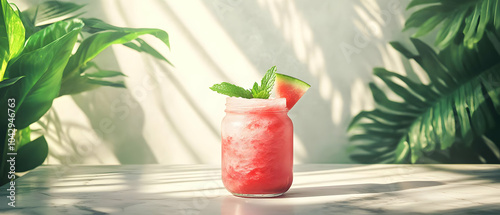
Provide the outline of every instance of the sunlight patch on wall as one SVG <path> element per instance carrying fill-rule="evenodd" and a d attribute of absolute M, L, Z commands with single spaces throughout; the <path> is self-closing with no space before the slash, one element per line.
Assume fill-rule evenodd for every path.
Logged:
<path fill-rule="evenodd" d="M 332 121 L 334 125 L 340 125 L 340 124 L 342 121 L 342 116 L 344 112 L 343 110 L 344 102 L 342 95 L 338 90 L 334 90 L 333 93 L 332 100 L 331 111 Z"/>
<path fill-rule="evenodd" d="M 359 78 L 356 78 L 351 86 L 351 98 L 352 102 L 350 106 L 350 110 L 351 116 L 353 116 L 357 115 L 360 111 L 364 110 L 368 110 L 372 108 L 373 108 L 372 100 L 370 91 L 364 82 Z"/>
<path fill-rule="evenodd" d="M 384 23 L 384 19 L 381 17 L 385 14 L 381 13 L 381 9 L 380 7 L 375 1 L 371 0 L 361 0 L 362 5 L 365 7 L 367 12 L 372 16 L 373 20 L 375 20 L 379 23 L 383 25 Z"/>
<path fill-rule="evenodd" d="M 388 43 L 384 45 L 386 46 L 384 47 L 380 46 L 378 50 L 382 50 L 382 49 L 386 51 L 386 60 L 383 58 L 385 68 L 389 70 L 390 71 L 396 72 L 402 75 L 407 75 L 405 68 L 402 61 L 402 55 L 395 49 L 389 44 Z"/>
<path fill-rule="evenodd" d="M 306 149 L 303 143 L 299 137 L 295 134 L 293 134 L 294 153 L 294 157 L 293 155 L 294 160 L 294 164 L 302 164 L 304 160 L 304 159 L 308 157 L 308 154 Z"/>
<path fill-rule="evenodd" d="M 342 95 L 338 90 L 334 90 L 336 91 L 333 91 L 332 101 L 331 108 L 331 112 L 332 122 L 336 125 L 340 125 L 341 121 L 342 123 L 343 109 L 343 105 L 344 101 L 343 100 Z"/>
<path fill-rule="evenodd" d="M 371 17 L 370 16 L 366 10 L 369 10 L 369 6 L 362 8 L 356 5 L 355 4 L 354 9 L 357 13 L 361 21 L 355 21 L 355 25 L 360 32 L 361 33 L 366 37 L 371 36 L 379 39 L 383 37 L 382 31 L 380 23 L 376 21 Z"/>
<path fill-rule="evenodd" d="M 189 32 L 210 55 L 211 59 L 217 63 L 227 75 L 235 79 L 242 80 L 257 80 L 261 78 L 259 73 L 253 65 L 246 57 L 238 47 L 230 36 L 213 15 L 202 2 L 184 1 L 169 1 L 168 4 L 172 9 L 172 10 L 186 28 L 188 28 Z M 183 59 L 178 59 L 183 61 L 182 64 L 192 64 L 192 59 L 187 58 Z M 241 70 L 237 73 L 229 72 L 236 69 Z M 253 83 L 249 82 L 249 86 Z"/>
<path fill-rule="evenodd" d="M 331 98 L 331 93 L 333 89 L 332 83 L 327 73 L 323 54 L 320 47 L 313 39 L 313 32 L 307 21 L 302 16 L 293 1 L 282 1 L 260 0 L 258 2 L 261 7 L 265 9 L 269 8 L 274 23 L 277 28 L 281 29 L 284 38 L 292 47 L 297 58 L 300 62 L 307 65 L 310 73 L 319 81 L 319 89 L 322 99 L 329 101 Z"/>

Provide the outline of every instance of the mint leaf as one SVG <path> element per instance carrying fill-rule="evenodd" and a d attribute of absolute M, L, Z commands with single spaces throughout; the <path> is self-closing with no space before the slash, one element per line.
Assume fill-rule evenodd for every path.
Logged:
<path fill-rule="evenodd" d="M 218 93 L 233 97 L 252 98 L 252 92 L 241 87 L 225 82 L 221 82 L 223 83 L 213 85 L 210 89 L 217 92 Z"/>
<path fill-rule="evenodd" d="M 253 88 L 251 88 L 251 92 L 253 97 L 255 97 L 256 93 L 257 95 L 259 91 L 259 87 L 257 82 L 255 82 L 253 86 Z"/>
<path fill-rule="evenodd" d="M 210 89 L 219 93 L 233 97 L 239 97 L 251 99 L 251 98 L 255 98 L 268 99 L 270 96 L 272 88 L 273 89 L 276 77 L 276 66 L 273 66 L 268 70 L 264 76 L 261 81 L 260 87 L 256 81 L 252 88 L 248 90 L 238 86 L 225 82 L 220 83 L 222 84 L 217 84 L 213 85 Z"/>
<path fill-rule="evenodd" d="M 261 81 L 261 86 L 256 86 L 259 84 L 255 83 L 251 91 L 252 93 L 253 98 L 257 98 L 268 99 L 271 93 L 272 88 L 273 88 L 276 76 L 276 66 L 273 66 L 268 70 L 264 76 Z"/>
<path fill-rule="evenodd" d="M 266 92 L 270 93 L 274 85 L 276 77 L 276 70 L 277 72 L 276 66 L 273 66 L 267 71 L 265 75 L 261 81 L 261 86 Z"/>

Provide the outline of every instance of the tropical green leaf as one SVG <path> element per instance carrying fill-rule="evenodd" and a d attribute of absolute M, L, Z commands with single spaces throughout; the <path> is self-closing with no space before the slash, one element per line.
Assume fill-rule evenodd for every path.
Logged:
<path fill-rule="evenodd" d="M 44 47 L 57 40 L 63 37 L 76 28 L 81 30 L 83 24 L 80 20 L 76 19 L 69 22 L 58 22 L 45 28 L 41 31 L 37 32 L 28 38 L 24 47 L 23 53 L 28 53 L 39 49 Z"/>
<path fill-rule="evenodd" d="M 479 40 L 472 40 L 476 38 L 476 34 L 480 34 L 478 27 L 480 15 L 481 13 L 481 8 L 478 3 L 473 9 L 473 12 L 468 16 L 465 19 L 465 27 L 463 31 L 464 35 L 464 43 L 469 46 L 477 42 Z"/>
<path fill-rule="evenodd" d="M 379 77 L 392 91 L 402 98 L 405 98 L 406 103 L 415 107 L 419 109 L 423 108 L 429 105 L 425 98 L 435 98 L 439 95 L 437 95 L 423 86 L 415 83 L 407 78 L 399 74 L 392 72 L 390 72 L 383 68 L 374 68 L 374 75 Z M 406 88 L 398 84 L 394 83 L 394 80 L 398 80 L 398 79 L 410 87 Z"/>
<path fill-rule="evenodd" d="M 441 29 L 437 32 L 435 43 L 441 50 L 452 44 L 455 39 L 459 40 L 467 46 L 471 48 L 476 43 L 481 40 L 486 32 L 491 31 L 500 30 L 500 27 L 499 4 L 497 0 L 416 0 L 412 0 L 406 8 L 409 9 L 418 6 L 422 6 L 413 13 L 406 21 L 404 30 L 417 27 L 417 31 L 413 37 L 419 37 L 427 34 L 441 24 Z"/>
<path fill-rule="evenodd" d="M 417 39 L 410 39 L 414 45 L 419 53 L 419 55 L 410 55 L 408 50 L 398 43 L 396 42 L 391 43 L 391 45 L 407 57 L 414 59 L 418 63 L 419 63 L 434 84 L 433 86 L 438 90 L 436 94 L 443 93 L 447 93 L 447 86 L 451 86 L 456 84 L 455 78 L 448 73 L 448 70 L 444 64 L 440 61 L 438 56 L 433 49 L 421 41 Z M 428 91 L 429 94 L 434 94 L 432 91 Z"/>
<path fill-rule="evenodd" d="M 500 31 L 500 2 L 498 1 L 492 1 L 493 12 L 492 13 L 494 21 L 494 26 L 497 31 Z"/>
<path fill-rule="evenodd" d="M 98 32 L 111 30 L 115 31 L 119 31 L 134 30 L 131 28 L 123 28 L 111 25 L 99 19 L 95 18 L 82 18 L 82 20 L 85 24 L 84 31 L 93 34 Z"/>
<path fill-rule="evenodd" d="M 141 35 L 145 34 L 149 34 L 157 38 L 163 42 L 170 49 L 169 38 L 168 34 L 164 31 L 159 29 L 143 28 L 132 28 L 120 27 L 114 26 L 104 22 L 104 21 L 94 18 L 82 18 L 82 20 L 85 24 L 86 25 L 85 30 L 90 33 L 95 33 L 105 31 L 115 31 L 132 33 L 136 33 Z"/>
<path fill-rule="evenodd" d="M 397 42 L 389 42 L 390 45 L 404 56 L 407 58 L 415 58 L 416 56 L 416 55 L 412 53 L 404 47 L 401 43 Z"/>
<path fill-rule="evenodd" d="M 81 68 L 85 71 L 81 74 L 89 78 L 103 78 L 121 76 L 127 76 L 121 72 L 117 71 L 105 70 L 101 69 L 96 63 L 92 62 L 88 62 L 85 67 Z"/>
<path fill-rule="evenodd" d="M 117 31 L 134 32 L 138 29 L 130 28 L 123 28 L 111 25 L 99 19 L 93 18 L 86 18 L 82 19 L 86 26 L 85 25 L 84 31 L 91 33 L 95 33 L 105 31 Z M 138 38 L 130 42 L 124 43 L 122 44 L 130 48 L 139 52 L 144 52 L 156 58 L 165 61 L 171 65 L 173 64 L 160 53 L 146 42 L 140 38 Z M 163 36 L 157 38 L 161 39 L 169 48 L 168 35 L 166 35 L 166 40 Z"/>
<path fill-rule="evenodd" d="M 443 23 L 443 27 L 438 31 L 435 42 L 435 45 L 441 48 L 447 47 L 448 46 L 452 43 L 454 38 L 458 34 L 463 23 L 455 20 L 463 20 L 467 11 L 463 10 L 453 14 L 453 18 L 445 19 L 444 19 Z"/>
<path fill-rule="evenodd" d="M 476 44 L 482 38 L 486 30 L 486 27 L 492 17 L 492 10 L 493 10 L 492 6 L 494 5 L 490 4 L 494 1 L 499 1 L 497 0 L 483 0 L 481 7 L 477 6 L 477 8 L 480 8 L 480 18 L 474 40 Z"/>
<path fill-rule="evenodd" d="M 81 43 L 76 52 L 70 59 L 64 71 L 60 95 L 72 94 L 91 89 L 95 86 L 87 86 L 90 84 L 96 84 L 103 83 L 99 85 L 123 87 L 123 83 L 100 80 L 85 80 L 88 78 L 80 74 L 85 71 L 84 69 L 87 63 L 93 59 L 105 49 L 114 44 L 124 44 L 137 39 L 139 36 L 148 34 L 156 37 L 169 47 L 168 35 L 165 31 L 158 29 L 135 29 L 127 28 L 122 31 L 107 31 L 99 32 L 87 38 Z"/>
<path fill-rule="evenodd" d="M 447 14 L 443 13 L 436 13 L 438 14 L 434 14 L 434 16 L 429 17 L 425 22 L 420 25 L 417 31 L 413 36 L 415 37 L 419 37 L 427 34 L 432 31 L 435 27 L 443 21 Z"/>
<path fill-rule="evenodd" d="M 61 87 L 59 94 L 59 96 L 76 94 L 87 91 L 99 88 L 101 85 L 98 84 L 99 82 L 90 83 L 88 77 L 84 76 L 80 76 L 68 79 L 67 79 Z M 106 86 L 110 86 L 108 85 L 103 85 Z M 64 81 L 64 77 L 63 75 L 63 79 Z"/>
<path fill-rule="evenodd" d="M 393 110 L 398 113 L 403 113 L 408 116 L 412 116 L 420 114 L 418 112 L 414 113 L 408 112 L 410 113 L 406 113 L 404 112 L 408 109 L 412 109 L 416 111 L 422 110 L 420 108 L 412 106 L 407 103 L 396 102 L 389 99 L 385 93 L 376 85 L 374 83 L 370 83 L 369 86 L 372 92 L 372 95 L 379 108 L 384 109 L 388 109 Z"/>
<path fill-rule="evenodd" d="M 19 76 L 21 77 L 10 78 L 12 79 L 7 79 L 0 81 L 0 88 L 2 88 L 7 87 L 12 85 L 25 76 Z"/>
<path fill-rule="evenodd" d="M 58 95 L 61 83 L 62 73 L 67 63 L 77 39 L 78 35 L 83 27 L 83 23 L 77 19 L 69 22 L 65 21 L 55 23 L 51 26 L 41 30 L 31 36 L 26 43 L 26 51 L 14 62 L 10 65 L 6 75 L 8 77 L 17 77 L 24 76 L 24 78 L 19 80 L 9 88 L 2 101 L 5 101 L 9 98 L 15 98 L 17 104 L 16 109 L 16 126 L 19 130 L 28 126 L 39 119 L 50 107 L 54 98 Z"/>
<path fill-rule="evenodd" d="M 34 26 L 32 22 L 24 13 L 20 12 L 19 8 L 14 4 L 11 4 L 11 5 L 16 11 L 20 18 L 22 22 L 22 24 L 25 30 L 25 39 L 29 38 L 33 33 L 39 30 L 38 28 Z"/>
<path fill-rule="evenodd" d="M 135 41 L 140 45 L 138 45 L 132 42 L 129 42 L 122 45 L 124 45 L 130 48 L 139 52 L 144 52 L 156 58 L 164 61 L 168 63 L 173 66 L 173 64 L 160 53 L 143 40 L 139 38 L 138 37 Z"/>
<path fill-rule="evenodd" d="M 416 6 L 422 5 L 425 4 L 439 4 L 440 2 L 440 0 L 414 0 L 410 2 L 406 8 L 406 10 L 407 10 Z"/>
<path fill-rule="evenodd" d="M 478 71 L 482 71 L 491 67 L 498 63 L 500 58 L 500 52 L 497 51 L 492 41 L 498 41 L 494 34 L 491 34 L 491 37 L 486 37 L 478 42 L 472 48 L 467 46 L 462 43 L 455 44 L 451 44 L 446 48 L 440 52 L 438 57 L 445 66 L 447 68 L 451 71 L 455 71 L 453 75 L 458 79 L 468 78 L 470 74 L 474 74 Z M 478 53 L 485 53 L 487 54 L 482 54 L 479 58 Z"/>
<path fill-rule="evenodd" d="M 28 143 L 31 142 L 31 130 L 29 126 L 23 129 L 17 130 L 15 135 L 16 139 L 16 146 L 18 149 L 22 147 Z"/>
<path fill-rule="evenodd" d="M 445 161 L 452 162 L 458 161 L 454 154 L 468 152 L 467 161 L 479 163 L 481 159 L 494 163 L 499 163 L 500 159 L 495 154 L 499 143 L 485 141 L 484 135 L 489 132 L 500 127 L 500 83 L 500 65 L 500 57 L 493 52 L 492 57 L 497 59 L 494 64 L 492 60 L 470 62 L 462 59 L 478 56 L 478 51 L 492 51 L 484 47 L 488 41 L 475 46 L 480 49 L 468 49 L 463 45 L 459 46 L 465 54 L 451 58 L 436 54 L 431 48 L 421 41 L 413 39 L 414 44 L 418 51 L 418 55 L 412 54 L 399 44 L 394 43 L 403 54 L 416 60 L 426 71 L 431 81 L 428 85 L 412 81 L 406 77 L 396 73 L 390 72 L 382 68 L 374 68 L 374 74 L 383 80 L 390 90 L 402 98 L 404 102 L 397 102 L 388 98 L 385 92 L 374 84 L 370 85 L 376 104 L 376 109 L 372 111 L 364 111 L 354 117 L 349 127 L 350 140 L 355 148 L 351 157 L 353 160 L 364 163 L 380 162 L 403 163 L 441 162 Z M 462 62 L 483 65 L 466 66 L 482 70 L 466 71 L 454 71 L 455 68 L 463 69 L 466 67 L 447 67 L 451 64 L 459 62 L 460 58 Z M 442 152 L 451 150 L 451 154 L 446 155 Z M 448 48 L 457 48 L 456 45 Z"/>
<path fill-rule="evenodd" d="M 89 79 L 87 80 L 89 84 L 99 85 L 106 86 L 122 88 L 126 88 L 126 87 L 123 81 L 110 81 L 99 79 Z"/>
<path fill-rule="evenodd" d="M 16 161 L 16 171 L 20 172 L 24 172 L 33 169 L 42 164 L 45 160 L 48 154 L 48 145 L 43 135 L 33 141 L 29 142 L 22 146 L 18 148 L 17 152 Z"/>
<path fill-rule="evenodd" d="M 117 71 L 103 70 L 98 70 L 98 71 L 90 73 L 85 73 L 84 76 L 91 78 L 103 78 L 110 77 L 123 76 L 127 76 L 121 72 Z"/>
<path fill-rule="evenodd" d="M 434 5 L 422 9 L 415 12 L 406 20 L 405 25 L 403 31 L 407 30 L 407 29 L 415 27 L 419 27 L 423 25 L 428 21 L 430 17 L 434 17 L 434 15 L 441 13 L 442 15 L 441 6 L 439 5 Z"/>
<path fill-rule="evenodd" d="M 22 49 L 24 42 L 25 36 L 25 30 L 19 15 L 11 6 L 6 0 L 0 0 L 1 11 L 0 18 L 0 81 L 3 80 L 4 74 L 7 67 L 9 61 L 19 55 Z"/>

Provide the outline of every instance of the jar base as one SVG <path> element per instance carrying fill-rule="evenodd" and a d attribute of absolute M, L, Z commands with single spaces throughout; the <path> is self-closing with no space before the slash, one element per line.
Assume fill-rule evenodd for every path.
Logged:
<path fill-rule="evenodd" d="M 238 197 L 253 198 L 269 198 L 276 197 L 280 196 L 284 194 L 284 191 L 283 193 L 273 194 L 246 194 L 232 193 L 233 195 Z"/>

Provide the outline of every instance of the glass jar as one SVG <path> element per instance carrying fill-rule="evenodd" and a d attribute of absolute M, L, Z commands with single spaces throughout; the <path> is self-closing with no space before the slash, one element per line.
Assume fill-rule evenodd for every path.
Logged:
<path fill-rule="evenodd" d="M 237 196 L 250 197 L 272 197 L 281 195 L 289 189 L 292 183 L 293 177 L 293 125 L 291 119 L 287 116 L 288 110 L 286 107 L 286 99 L 282 98 L 276 99 L 246 99 L 242 98 L 228 97 L 226 101 L 226 116 L 223 118 L 221 127 L 222 141 L 222 178 L 224 185 L 228 191 Z"/>

